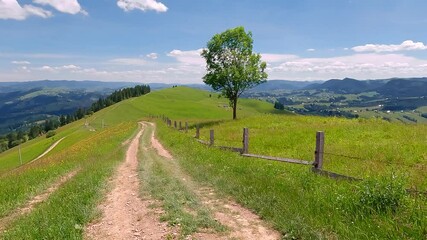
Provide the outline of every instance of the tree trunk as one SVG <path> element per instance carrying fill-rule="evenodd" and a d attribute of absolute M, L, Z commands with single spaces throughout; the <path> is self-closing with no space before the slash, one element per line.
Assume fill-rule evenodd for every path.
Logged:
<path fill-rule="evenodd" d="M 233 105 L 232 103 L 233 107 L 233 119 L 234 121 L 237 117 L 237 97 L 233 99 Z"/>

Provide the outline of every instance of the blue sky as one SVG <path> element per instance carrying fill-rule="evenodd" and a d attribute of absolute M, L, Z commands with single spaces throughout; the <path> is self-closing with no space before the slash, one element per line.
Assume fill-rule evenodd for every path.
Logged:
<path fill-rule="evenodd" d="M 200 83 L 204 73 L 204 62 L 199 53 L 213 35 L 237 26 L 242 26 L 253 33 L 255 51 L 259 53 L 268 64 L 269 79 L 308 80 L 320 80 L 349 77 L 363 79 L 427 76 L 427 1 L 423 0 L 266 0 L 262 1 L 237 0 L 22 0 L 0 0 L 0 81 L 22 81 L 48 79 L 89 80 L 180 83 Z"/>

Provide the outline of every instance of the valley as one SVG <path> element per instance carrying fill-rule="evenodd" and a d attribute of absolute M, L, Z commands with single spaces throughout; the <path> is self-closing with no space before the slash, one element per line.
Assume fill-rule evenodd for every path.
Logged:
<path fill-rule="evenodd" d="M 427 102 L 427 78 L 417 78 L 415 79 L 391 79 L 362 81 L 351 79 L 335 80 L 331 80 L 321 83 L 315 83 L 311 84 L 305 83 L 295 84 L 290 89 L 273 87 L 281 82 L 286 83 L 286 81 L 282 81 L 267 83 L 249 91 L 245 96 L 247 97 L 263 99 L 271 102 L 276 103 L 276 108 L 283 109 L 299 114 L 308 115 L 333 116 L 338 116 L 350 118 L 380 118 L 388 121 L 399 122 L 410 124 L 423 123 L 427 123 L 427 114 L 426 110 Z M 271 85 L 270 89 L 267 85 Z"/>

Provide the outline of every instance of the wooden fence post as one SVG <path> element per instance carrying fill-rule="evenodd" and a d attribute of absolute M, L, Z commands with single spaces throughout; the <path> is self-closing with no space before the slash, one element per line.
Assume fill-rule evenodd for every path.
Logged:
<path fill-rule="evenodd" d="M 185 122 L 185 133 L 188 133 L 188 122 Z"/>
<path fill-rule="evenodd" d="M 175 130 L 177 127 L 177 123 L 178 122 L 174 121 L 174 126 Z"/>
<path fill-rule="evenodd" d="M 214 145 L 214 131 L 212 128 L 210 131 L 210 141 L 209 145 L 212 146 Z"/>
<path fill-rule="evenodd" d="M 319 130 L 316 134 L 316 146 L 315 153 L 314 168 L 318 169 L 322 169 L 323 163 L 324 145 L 324 132 L 320 131 Z"/>
<path fill-rule="evenodd" d="M 182 124 L 180 120 L 179 122 L 179 130 L 183 129 L 182 128 Z"/>
<path fill-rule="evenodd" d="M 248 151 L 249 145 L 249 129 L 247 128 L 243 128 L 243 147 L 242 152 L 243 154 L 247 154 L 250 152 Z"/>
<path fill-rule="evenodd" d="M 200 128 L 199 124 L 196 124 L 196 133 L 195 138 L 198 139 L 199 139 L 200 135 Z"/>

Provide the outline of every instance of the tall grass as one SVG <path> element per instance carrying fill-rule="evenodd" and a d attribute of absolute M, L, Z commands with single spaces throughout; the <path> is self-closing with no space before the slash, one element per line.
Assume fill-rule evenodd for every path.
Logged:
<path fill-rule="evenodd" d="M 240 157 L 234 153 L 208 148 L 196 142 L 189 136 L 167 128 L 164 124 L 159 123 L 159 136 L 179 160 L 184 169 L 196 179 L 210 185 L 219 191 L 232 197 L 245 206 L 252 209 L 265 219 L 273 223 L 277 229 L 281 231 L 285 238 L 317 239 L 422 239 L 426 237 L 427 221 L 427 202 L 424 196 L 410 196 L 403 190 L 405 185 L 405 177 L 385 174 L 381 177 L 369 177 L 366 181 L 358 182 L 337 181 L 313 174 L 307 166 L 294 165 Z M 255 118 L 233 122 L 225 123 L 224 128 L 220 125 L 216 129 L 228 130 L 228 134 L 233 135 L 230 127 L 236 124 L 236 129 L 240 129 L 242 123 L 267 129 L 272 125 L 263 124 Z M 265 142 L 252 140 L 250 152 L 261 151 L 262 147 L 272 147 Z M 294 122 L 282 119 L 283 126 L 305 124 Z M 327 122 L 332 121 L 331 126 L 335 126 L 341 119 L 322 119 Z M 303 118 L 297 119 L 307 123 L 308 128 L 312 120 Z M 270 131 L 269 138 L 274 138 Z M 250 131 L 253 136 L 256 131 Z"/>
<path fill-rule="evenodd" d="M 206 127 L 201 129 L 201 137 L 207 141 L 209 137 L 209 129 L 215 129 L 215 143 L 220 145 L 241 147 L 242 143 L 242 128 L 249 127 L 249 153 L 314 161 L 315 135 L 317 131 L 325 131 L 324 169 L 360 178 L 372 177 L 384 174 L 389 175 L 396 171 L 408 176 L 408 187 L 415 187 L 423 191 L 427 191 L 427 134 L 427 125 L 408 125 L 396 123 L 391 123 L 381 120 L 331 118 L 308 116 L 290 116 L 265 115 L 249 117 L 235 121 L 226 121 L 214 126 Z M 194 135 L 193 130 L 188 136 Z"/>

